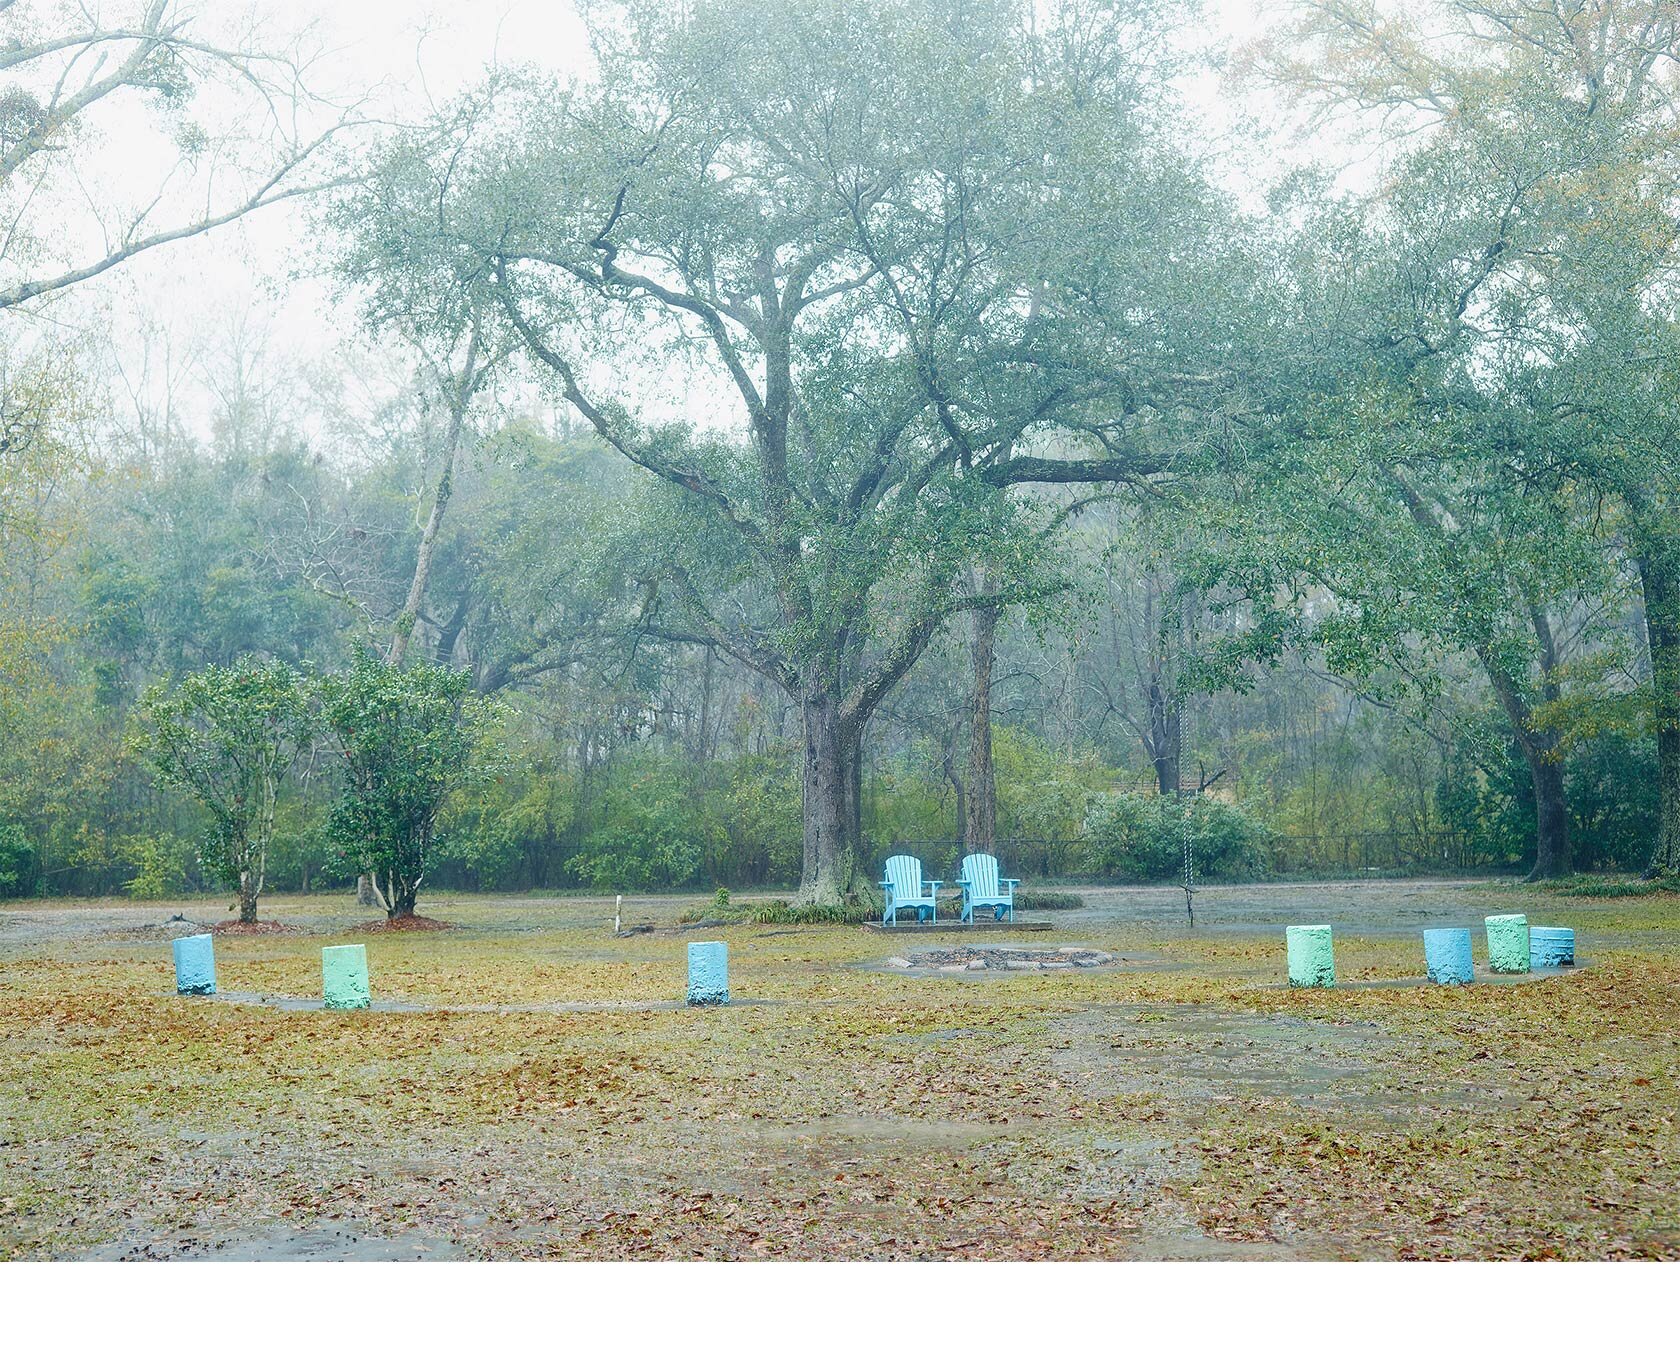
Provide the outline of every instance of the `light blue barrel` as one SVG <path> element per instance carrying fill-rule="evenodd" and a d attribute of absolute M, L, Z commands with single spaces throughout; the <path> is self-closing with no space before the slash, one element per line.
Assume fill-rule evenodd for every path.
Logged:
<path fill-rule="evenodd" d="M 1530 952 L 1531 966 L 1535 968 L 1567 966 L 1573 965 L 1575 960 L 1575 934 L 1573 929 L 1535 926 L 1530 929 Z"/>
<path fill-rule="evenodd" d="M 1335 984 L 1332 932 L 1331 925 L 1299 925 L 1286 927 L 1286 940 L 1289 984 L 1294 987 L 1327 987 Z"/>
<path fill-rule="evenodd" d="M 1530 969 L 1529 930 L 1525 914 L 1508 914 L 1487 916 L 1485 922 L 1489 967 L 1492 972 L 1500 974 L 1527 974 Z"/>
<path fill-rule="evenodd" d="M 367 1009 L 370 1005 L 369 978 L 365 944 L 326 946 L 322 950 L 323 994 L 325 1006 L 330 1009 Z"/>
<path fill-rule="evenodd" d="M 695 942 L 688 944 L 688 970 L 687 1001 L 689 1005 L 725 1004 L 729 1002 L 728 975 L 728 948 L 725 942 Z"/>
<path fill-rule="evenodd" d="M 212 995 L 216 993 L 216 982 L 213 941 L 211 934 L 200 934 L 172 940 L 174 964 L 178 993 L 185 995 Z"/>
<path fill-rule="evenodd" d="M 1472 983 L 1474 978 L 1471 930 L 1466 928 L 1438 928 L 1424 930 L 1423 935 L 1428 978 L 1431 982 L 1442 985 L 1460 985 Z"/>

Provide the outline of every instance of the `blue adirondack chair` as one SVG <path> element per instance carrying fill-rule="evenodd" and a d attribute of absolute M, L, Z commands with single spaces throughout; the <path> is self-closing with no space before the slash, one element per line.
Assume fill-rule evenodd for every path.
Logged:
<path fill-rule="evenodd" d="M 962 877 L 957 883 L 963 892 L 962 921 L 972 924 L 976 907 L 992 907 L 995 921 L 1003 921 L 1006 912 L 1010 922 L 1014 922 L 1014 895 L 1019 879 L 1000 879 L 998 861 L 989 854 L 977 853 L 966 856 L 962 863 Z"/>
<path fill-rule="evenodd" d="M 917 920 L 937 921 L 936 900 L 942 881 L 924 881 L 920 861 L 912 856 L 900 854 L 890 857 L 886 863 L 886 878 L 880 884 L 886 894 L 882 923 L 896 925 L 899 908 L 910 908 L 915 910 Z"/>

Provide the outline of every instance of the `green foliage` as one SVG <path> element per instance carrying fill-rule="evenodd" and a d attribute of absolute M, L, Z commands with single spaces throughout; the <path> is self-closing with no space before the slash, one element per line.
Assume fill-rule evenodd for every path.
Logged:
<path fill-rule="evenodd" d="M 383 905 L 395 917 L 413 912 L 419 889 L 440 856 L 435 828 L 448 796 L 497 767 L 500 758 L 487 754 L 490 731 L 500 716 L 495 704 L 474 692 L 470 674 L 430 665 L 397 666 L 360 649 L 349 669 L 321 681 L 322 715 L 340 755 L 343 789 L 326 823 L 335 871 L 348 878 L 371 871 Z"/>
<path fill-rule="evenodd" d="M 578 855 L 568 862 L 569 870 L 597 890 L 636 890 L 680 887 L 692 884 L 700 875 L 704 851 L 695 830 L 693 806 L 688 802 L 687 777 L 679 757 L 652 748 L 614 768 L 605 781 L 591 827 Z"/>
<path fill-rule="evenodd" d="M 194 855 L 193 844 L 181 837 L 166 833 L 149 836 L 135 836 L 124 839 L 116 845 L 117 856 L 136 867 L 136 874 L 124 884 L 124 888 L 133 899 L 161 899 L 183 894 L 193 886 L 188 869 Z"/>
<path fill-rule="evenodd" d="M 814 924 L 860 924 L 879 917 L 880 911 L 876 905 L 860 902 L 848 902 L 837 904 L 791 904 L 783 899 L 739 906 L 749 911 L 749 921 L 758 924 L 791 925 Z"/>
<path fill-rule="evenodd" d="M 1184 859 L 1185 803 L 1176 797 L 1122 793 L 1103 796 L 1093 802 L 1084 823 L 1090 862 L 1103 875 L 1143 879 L 1182 878 Z M 1242 807 L 1204 796 L 1190 806 L 1190 827 L 1195 850 L 1196 875 L 1241 879 L 1262 875 L 1270 868 L 1270 846 L 1276 835 L 1265 822 Z"/>
<path fill-rule="evenodd" d="M 281 784 L 296 754 L 309 741 L 313 726 L 304 681 L 285 662 L 243 659 L 230 668 L 210 667 L 185 677 L 172 688 L 157 684 L 145 693 L 130 732 L 130 747 L 148 763 L 162 783 L 192 796 L 207 812 L 210 828 L 199 853 L 205 868 L 214 878 L 241 892 L 241 918 L 254 919 L 257 898 L 262 891 Z"/>
<path fill-rule="evenodd" d="M 33 893 L 36 862 L 36 850 L 24 828 L 18 824 L 0 822 L 0 897 L 16 897 Z"/>
<path fill-rule="evenodd" d="M 710 848 L 719 854 L 722 872 L 748 886 L 783 885 L 798 882 L 803 852 L 798 755 L 795 747 L 784 745 L 738 756 L 729 766 L 727 788 L 708 805 Z"/>
<path fill-rule="evenodd" d="M 1071 892 L 1051 889 L 1033 889 L 1017 888 L 1014 906 L 1018 912 L 1071 910 L 1085 907 L 1085 901 L 1082 896 Z"/>
<path fill-rule="evenodd" d="M 1002 726 L 994 731 L 994 763 L 996 778 L 999 832 L 1053 841 L 1078 840 L 1090 801 L 1113 782 L 1114 774 L 1096 755 L 1084 750 L 1070 757 L 1024 729 Z"/>

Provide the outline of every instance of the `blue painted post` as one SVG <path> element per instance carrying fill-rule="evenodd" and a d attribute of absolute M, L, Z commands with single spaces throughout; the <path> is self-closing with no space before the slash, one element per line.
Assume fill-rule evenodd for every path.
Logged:
<path fill-rule="evenodd" d="M 215 995 L 216 985 L 213 940 L 209 933 L 173 939 L 172 946 L 178 994 L 189 995 Z"/>
<path fill-rule="evenodd" d="M 369 978 L 365 944 L 328 946 L 322 949 L 324 1007 L 331 1009 L 367 1009 L 370 1005 Z"/>
<path fill-rule="evenodd" d="M 1286 927 L 1286 941 L 1289 984 L 1294 987 L 1327 987 L 1335 984 L 1332 933 L 1331 925 L 1303 925 Z"/>
<path fill-rule="evenodd" d="M 727 1004 L 729 1000 L 728 977 L 728 948 L 725 942 L 695 942 L 688 944 L 688 970 L 687 1003 L 691 1005 Z"/>
<path fill-rule="evenodd" d="M 1573 928 L 1535 927 L 1530 928 L 1530 952 L 1531 966 L 1535 968 L 1573 965 L 1575 960 L 1575 936 Z"/>
<path fill-rule="evenodd" d="M 1465 928 L 1424 929 L 1423 935 L 1428 978 L 1431 982 L 1442 985 L 1460 985 L 1472 983 L 1474 979 L 1471 930 Z"/>
<path fill-rule="evenodd" d="M 1525 914 L 1490 915 L 1484 919 L 1490 971 L 1499 974 L 1526 974 L 1530 969 L 1529 930 Z"/>

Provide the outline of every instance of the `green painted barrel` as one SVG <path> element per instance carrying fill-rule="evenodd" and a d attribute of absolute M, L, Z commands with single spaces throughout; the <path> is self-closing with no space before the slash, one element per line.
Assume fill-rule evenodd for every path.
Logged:
<path fill-rule="evenodd" d="M 322 949 L 323 993 L 325 1007 L 332 1009 L 367 1009 L 370 1005 L 369 977 L 365 944 L 328 946 Z"/>
<path fill-rule="evenodd" d="M 1286 941 L 1289 984 L 1294 987 L 1327 987 L 1335 984 L 1332 932 L 1331 925 L 1299 925 L 1286 927 Z"/>
<path fill-rule="evenodd" d="M 1526 916 L 1518 914 L 1488 916 L 1485 920 L 1489 967 L 1492 972 L 1500 974 L 1527 974 L 1531 968 L 1529 929 Z"/>

